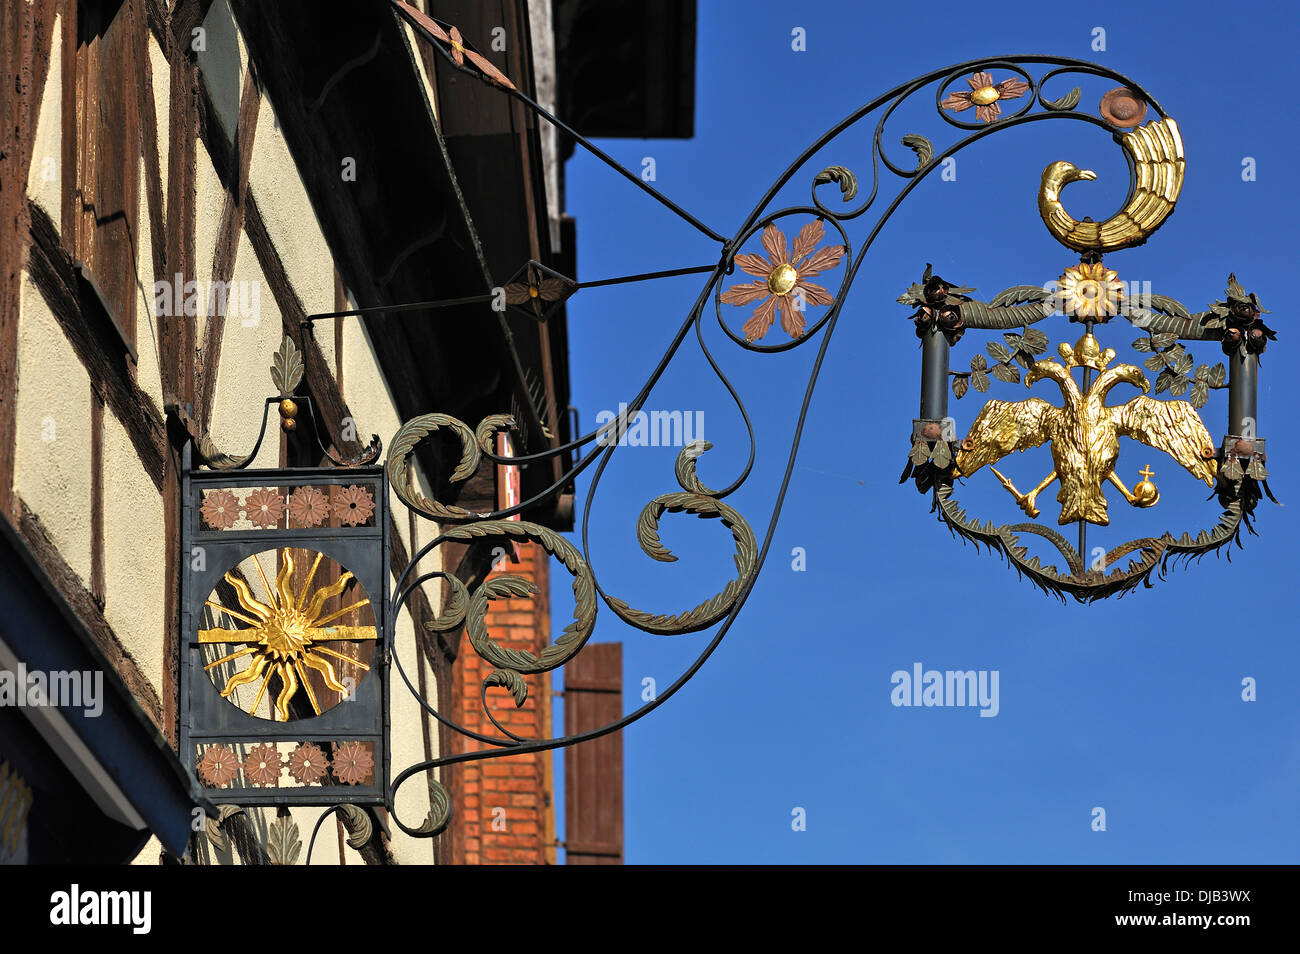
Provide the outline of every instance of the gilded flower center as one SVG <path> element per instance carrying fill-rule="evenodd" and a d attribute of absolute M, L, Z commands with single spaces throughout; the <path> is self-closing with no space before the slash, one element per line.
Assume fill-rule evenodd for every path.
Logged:
<path fill-rule="evenodd" d="M 278 613 L 264 624 L 262 632 L 262 639 L 269 652 L 280 658 L 296 658 L 310 642 L 303 625 L 304 621 L 301 614 L 295 613 L 291 615 Z"/>
<path fill-rule="evenodd" d="M 528 290 L 529 297 L 534 299 L 539 296 L 539 292 L 538 288 L 534 286 L 530 286 Z"/>
<path fill-rule="evenodd" d="M 971 101 L 977 105 L 988 105 L 993 103 L 999 99 L 999 92 L 994 86 L 984 86 L 972 92 L 971 97 Z"/>
<path fill-rule="evenodd" d="M 767 279 L 768 286 L 772 293 L 779 296 L 783 296 L 789 293 L 794 287 L 798 279 L 798 272 L 793 266 L 787 263 L 778 266 L 772 270 Z"/>
<path fill-rule="evenodd" d="M 1088 301 L 1092 301 L 1101 297 L 1101 290 L 1099 284 L 1093 280 L 1081 280 L 1078 285 L 1076 294 L 1081 298 Z"/>

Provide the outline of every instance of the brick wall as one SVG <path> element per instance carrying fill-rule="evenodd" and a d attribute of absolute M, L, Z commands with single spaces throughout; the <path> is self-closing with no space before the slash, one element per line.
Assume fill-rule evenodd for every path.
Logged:
<path fill-rule="evenodd" d="M 555 864 L 552 759 L 550 752 L 475 761 L 449 767 L 449 780 L 455 803 L 448 861 L 460 864 Z M 529 578 L 541 591 L 531 599 L 495 600 L 490 605 L 486 623 L 491 636 L 504 647 L 539 652 L 550 642 L 548 555 L 534 544 L 517 545 L 517 562 L 504 558 L 492 575 L 507 573 Z M 530 692 L 523 706 L 517 709 L 507 691 L 495 686 L 487 695 L 494 715 L 511 732 L 526 739 L 552 736 L 550 673 L 526 677 Z M 467 728 L 490 736 L 501 735 L 482 710 L 480 686 L 493 667 L 476 654 L 463 635 L 460 651 L 451 671 L 454 719 Z M 475 751 L 488 746 L 458 735 L 453 743 L 454 751 Z"/>

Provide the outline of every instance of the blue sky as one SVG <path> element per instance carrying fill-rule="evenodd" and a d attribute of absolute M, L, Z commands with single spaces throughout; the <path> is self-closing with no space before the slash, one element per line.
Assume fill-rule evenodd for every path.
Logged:
<path fill-rule="evenodd" d="M 930 261 L 941 275 L 975 287 L 981 300 L 1012 284 L 1042 285 L 1078 259 L 1048 236 L 1034 207 L 1040 172 L 1051 160 L 1068 159 L 1101 177 L 1066 190 L 1066 209 L 1101 220 L 1119 207 L 1128 183 L 1123 155 L 1102 130 L 1080 122 L 1044 122 L 998 132 L 958 153 L 955 181 L 925 180 L 887 224 L 858 274 L 827 352 L 772 551 L 744 610 L 716 653 L 679 694 L 624 733 L 627 862 L 1293 863 L 1300 854 L 1294 807 L 1300 794 L 1300 728 L 1291 681 L 1300 670 L 1293 610 L 1297 496 L 1288 418 L 1297 399 L 1287 281 L 1295 256 L 1293 165 L 1298 133 L 1288 107 L 1297 19 L 1285 5 L 1140 4 L 981 9 L 967 4 L 700 2 L 694 139 L 683 141 L 604 141 L 599 144 L 634 171 L 653 157 L 657 187 L 720 233 L 732 235 L 773 180 L 806 145 L 859 105 L 923 72 L 979 57 L 1044 53 L 1097 61 L 1142 83 L 1180 124 L 1188 160 L 1186 184 L 1176 214 L 1146 246 L 1107 255 L 1107 265 L 1198 311 L 1222 295 L 1229 270 L 1260 297 L 1279 336 L 1262 360 L 1259 433 L 1269 440 L 1271 485 L 1285 507 L 1263 502 L 1246 550 L 1174 570 L 1156 588 L 1088 607 L 1042 596 L 1000 561 L 950 537 L 912 485 L 898 486 L 919 391 L 919 348 L 899 296 Z M 678 613 L 713 595 L 732 574 L 730 537 L 716 522 L 669 514 L 660 531 L 680 562 L 656 564 L 638 550 L 633 521 L 652 496 L 674 490 L 674 448 L 626 447 L 616 452 L 592 505 L 591 560 L 603 588 L 642 609 Z M 690 310 L 703 276 L 580 292 L 568 305 L 573 391 L 583 427 L 635 395 Z M 568 210 L 577 218 L 580 280 L 716 262 L 720 247 L 581 152 L 568 165 Z M 722 336 L 708 305 L 704 338 L 755 420 L 758 459 L 745 487 L 728 498 L 763 539 L 820 336 L 785 354 L 750 354 Z M 704 483 L 722 487 L 739 475 L 749 451 L 740 418 L 690 336 L 651 395 L 648 409 L 702 411 L 712 449 L 699 464 Z M 1215 524 L 1220 510 L 1168 456 L 1125 441 L 1117 471 L 1129 486 L 1148 462 L 1163 495 L 1157 508 L 1137 513 L 1109 490 L 1113 527 L 1089 535 L 1104 547 L 1166 528 L 1195 531 Z M 595 639 L 624 641 L 625 704 L 639 706 L 646 678 L 663 690 L 693 661 L 713 632 L 665 638 L 626 628 L 602 605 Z M 975 708 L 904 708 L 891 705 L 891 674 L 920 662 L 925 668 L 998 671 L 1000 713 L 983 719 Z M 798 173 L 773 206 L 807 205 L 812 176 L 830 163 L 853 167 L 868 185 L 873 115 L 846 132 Z M 904 133 L 925 133 L 940 151 L 956 139 L 921 95 L 886 126 L 888 154 L 905 163 Z M 986 472 L 960 492 L 973 511 L 1000 524 L 1024 518 Z M 1061 76 L 1046 88 L 1051 99 L 1080 84 L 1087 111 L 1114 82 Z M 1022 489 L 1051 469 L 1030 453 L 1006 464 Z M 1097 332 L 1128 361 L 1136 331 L 1118 319 Z M 573 606 L 559 565 L 552 582 L 557 633 Z M 1216 442 L 1226 427 L 1226 390 L 1201 411 Z M 847 226 L 856 251 L 892 192 Z M 983 399 L 973 392 L 949 407 L 963 434 Z M 1040 324 L 1053 345 L 1078 337 L 1079 327 L 1056 317 Z M 964 366 L 988 338 L 972 331 L 954 348 L 953 367 Z M 996 382 L 990 396 L 1019 401 L 1026 389 Z M 1199 363 L 1223 360 L 1213 344 L 1190 347 Z M 723 306 L 737 332 L 751 309 Z M 1257 680 L 1258 701 L 1241 700 L 1243 678 Z M 1106 831 L 1092 831 L 1093 808 L 1106 809 Z M 805 30 L 806 51 L 792 50 L 794 28 Z M 794 810 L 805 810 L 806 831 L 791 830 Z M 806 570 L 792 569 L 794 547 L 805 550 Z M 1043 495 L 1045 518 L 1054 514 L 1055 489 Z M 1254 159 L 1255 181 L 1242 181 L 1245 158 Z"/>

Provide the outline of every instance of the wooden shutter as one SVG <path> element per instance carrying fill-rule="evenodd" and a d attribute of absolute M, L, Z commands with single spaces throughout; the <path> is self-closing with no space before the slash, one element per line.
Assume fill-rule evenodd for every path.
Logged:
<path fill-rule="evenodd" d="M 617 865 L 623 863 L 623 764 L 621 730 L 565 749 L 565 843 L 567 864 L 596 864 Z M 621 642 L 589 644 L 565 667 L 564 707 L 566 736 L 592 730 L 616 721 L 623 714 Z"/>

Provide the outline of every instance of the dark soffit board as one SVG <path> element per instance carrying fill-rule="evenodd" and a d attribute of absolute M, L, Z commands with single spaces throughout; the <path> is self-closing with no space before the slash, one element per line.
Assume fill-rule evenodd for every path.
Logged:
<path fill-rule="evenodd" d="M 661 0 L 650 4 L 641 0 L 554 0 L 553 13 L 556 33 L 557 79 L 560 118 L 587 137 L 664 138 L 691 138 L 694 130 L 696 0 Z"/>

